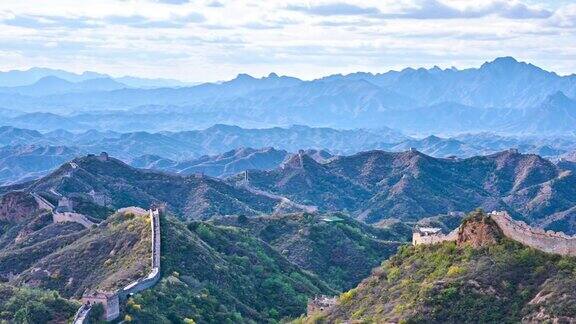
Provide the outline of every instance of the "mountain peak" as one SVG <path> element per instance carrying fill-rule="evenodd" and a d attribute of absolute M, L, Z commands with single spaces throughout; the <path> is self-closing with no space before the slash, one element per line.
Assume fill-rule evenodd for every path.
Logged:
<path fill-rule="evenodd" d="M 499 57 L 490 62 L 485 62 L 480 68 L 480 70 L 492 69 L 507 70 L 519 65 L 526 65 L 526 63 L 518 62 L 515 58 L 510 56 L 505 56 L 507 57 Z"/>
<path fill-rule="evenodd" d="M 35 85 L 42 85 L 61 84 L 70 84 L 72 83 L 59 77 L 50 75 L 50 76 L 43 77 L 36 82 Z"/>
<path fill-rule="evenodd" d="M 493 60 L 492 64 L 514 64 L 519 63 L 514 57 L 510 56 L 507 56 L 503 57 L 499 57 Z"/>
<path fill-rule="evenodd" d="M 279 77 L 275 72 L 271 72 L 267 77 L 268 78 L 279 78 Z"/>
<path fill-rule="evenodd" d="M 544 102 L 549 105 L 558 106 L 566 106 L 573 105 L 574 101 L 565 95 L 564 92 L 560 91 L 556 91 L 555 93 L 548 95 Z"/>
<path fill-rule="evenodd" d="M 254 80 L 256 79 L 252 76 L 248 74 L 244 73 L 241 73 L 237 75 L 237 76 L 234 80 L 240 81 L 249 80 Z"/>

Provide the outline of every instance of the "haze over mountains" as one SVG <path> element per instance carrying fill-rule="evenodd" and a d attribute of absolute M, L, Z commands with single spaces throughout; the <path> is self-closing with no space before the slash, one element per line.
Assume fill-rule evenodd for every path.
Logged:
<path fill-rule="evenodd" d="M 574 135 L 573 124 L 576 120 L 576 75 L 561 76 L 509 57 L 502 57 L 472 69 L 407 69 L 379 74 L 363 73 L 330 76 L 320 79 L 309 81 L 273 74 L 262 78 L 240 75 L 235 79 L 220 83 L 208 83 L 190 87 L 149 89 L 130 87 L 119 79 L 102 78 L 94 79 L 76 75 L 72 82 L 61 79 L 63 71 L 42 79 L 27 77 L 37 83 L 15 86 L 10 81 L 0 82 L 0 106 L 9 110 L 0 112 L 2 124 L 48 131 L 63 128 L 78 131 L 92 129 L 122 131 L 150 130 L 155 131 L 206 128 L 218 123 L 232 124 L 247 127 L 287 126 L 293 124 L 340 128 L 377 128 L 386 126 L 406 132 L 426 135 L 490 131 L 506 134 Z M 38 74 L 35 69 L 21 74 Z M 52 114 L 38 117 L 38 112 Z"/>
<path fill-rule="evenodd" d="M 114 290 L 148 274 L 151 236 L 161 235 L 160 282 L 120 302 L 124 321 L 144 323 L 278 323 L 295 319 L 306 311 L 307 301 L 321 294 L 335 295 L 344 290 L 336 308 L 322 315 L 331 320 L 365 319 L 377 321 L 426 318 L 471 320 L 469 308 L 482 307 L 482 319 L 543 318 L 533 305 L 544 305 L 549 313 L 556 304 L 539 297 L 542 290 L 565 299 L 558 305 L 570 305 L 574 293 L 565 293 L 564 273 L 575 273 L 576 259 L 546 255 L 499 237 L 488 249 L 447 244 L 426 248 L 404 246 L 415 227 L 437 226 L 447 231 L 459 226 L 466 213 L 479 208 L 504 211 L 534 227 L 576 234 L 576 76 L 560 76 L 508 57 L 489 62 L 476 69 L 407 69 L 379 74 L 357 73 L 306 81 L 273 73 L 260 79 L 243 74 L 230 81 L 192 86 L 169 80 L 118 78 L 91 72 L 80 74 L 44 69 L 0 73 L 0 281 L 0 291 L 21 303 L 0 301 L 0 321 L 26 318 L 28 322 L 68 322 L 80 305 L 73 301 L 89 290 Z M 463 220 L 481 240 L 488 218 L 480 211 Z M 160 205 L 159 221 L 149 222 L 145 208 Z M 467 286 L 460 299 L 450 282 Z M 458 308 L 437 307 L 457 302 Z M 495 272 L 498 282 L 486 277 Z M 517 306 L 508 312 L 509 300 Z M 573 317 L 572 310 L 561 314 Z"/>
<path fill-rule="evenodd" d="M 128 76 L 115 78 L 105 74 L 94 72 L 86 72 L 79 74 L 65 71 L 46 68 L 32 68 L 24 71 L 18 70 L 13 70 L 4 72 L 0 72 L 0 86 L 7 88 L 30 86 L 39 82 L 44 79 L 56 82 L 66 81 L 69 83 L 80 83 L 92 80 L 112 79 L 125 87 L 144 88 L 185 86 L 190 84 L 176 80 L 162 79 L 151 79 L 132 77 Z"/>
<path fill-rule="evenodd" d="M 223 125 L 216 125 L 207 129 L 196 131 L 151 133 L 145 132 L 125 133 L 90 131 L 77 134 L 62 130 L 44 133 L 32 130 L 9 127 L 0 127 L 0 184 L 15 183 L 33 179 L 46 174 L 62 164 L 78 156 L 90 153 L 98 154 L 105 151 L 129 164 L 140 168 L 153 169 L 186 175 L 200 173 L 216 177 L 228 176 L 250 169 L 272 169 L 278 166 L 293 154 L 303 150 L 320 162 L 325 161 L 336 155 L 350 155 L 358 152 L 376 149 L 399 152 L 414 148 L 425 154 L 437 157 L 457 157 L 462 158 L 493 153 L 516 147 L 521 153 L 532 153 L 555 160 L 563 158 L 569 161 L 576 150 L 576 137 L 507 137 L 487 133 L 477 134 L 465 134 L 450 138 L 431 136 L 423 138 L 411 138 L 388 128 L 374 129 L 342 130 L 296 126 L 288 128 L 250 129 Z"/>

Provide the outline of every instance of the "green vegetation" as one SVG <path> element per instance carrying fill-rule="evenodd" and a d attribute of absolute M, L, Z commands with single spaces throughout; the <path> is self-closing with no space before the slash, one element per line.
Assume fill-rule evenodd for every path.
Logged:
<path fill-rule="evenodd" d="M 387 261 L 355 289 L 342 295 L 338 306 L 327 314 L 328 321 L 340 319 L 357 319 L 369 322 L 441 322 L 456 323 L 483 322 L 516 323 L 524 320 L 541 321 L 576 317 L 576 259 L 543 253 L 502 237 L 497 243 L 474 249 L 470 244 L 450 242 L 429 246 L 403 246 L 394 257 Z M 488 224 L 475 215 L 464 221 L 470 225 Z M 354 298 L 349 297 L 352 291 Z"/>
<path fill-rule="evenodd" d="M 304 213 L 298 214 L 259 217 L 245 219 L 230 217 L 214 220 L 213 223 L 242 228 L 259 237 L 292 262 L 304 269 L 316 274 L 333 288 L 341 291 L 352 288 L 369 275 L 371 270 L 395 252 L 400 243 L 409 240 L 411 229 L 396 225 L 390 228 L 384 229 L 368 226 L 341 214 L 313 214 Z"/>
<path fill-rule="evenodd" d="M 23 287 L 15 287 L 5 284 L 0 284 L 0 322 L 9 322 L 33 324 L 53 322 L 65 322 L 73 316 L 80 305 L 62 298 L 57 292 L 34 289 Z"/>
<path fill-rule="evenodd" d="M 299 269 L 262 241 L 237 228 L 218 226 L 205 223 L 192 223 L 187 226 L 173 217 L 166 217 L 162 222 L 162 237 L 163 251 L 170 251 L 162 256 L 163 278 L 158 285 L 135 296 L 127 307 L 128 315 L 138 322 L 171 323 L 197 322 L 202 323 L 276 322 L 286 317 L 295 317 L 305 312 L 306 304 L 309 297 L 319 294 L 335 294 L 332 290 L 318 278 Z"/>
<path fill-rule="evenodd" d="M 151 234 L 148 215 L 136 216 L 132 214 L 115 214 L 107 219 L 103 225 L 92 229 L 85 229 L 77 223 L 46 224 L 35 231 L 20 231 L 20 239 L 9 244 L 0 250 L 0 273 L 19 273 L 18 284 L 33 282 L 38 287 L 59 291 L 64 297 L 80 297 L 86 289 L 115 290 L 147 274 L 150 268 Z M 42 218 L 38 218 L 30 223 L 39 222 Z"/>

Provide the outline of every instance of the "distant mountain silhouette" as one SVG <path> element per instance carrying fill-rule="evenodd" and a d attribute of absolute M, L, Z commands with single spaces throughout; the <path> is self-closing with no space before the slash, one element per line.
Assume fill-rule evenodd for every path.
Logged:
<path fill-rule="evenodd" d="M 46 77 L 55 77 L 73 83 L 77 83 L 95 79 L 112 78 L 105 74 L 93 72 L 84 72 L 80 74 L 70 72 L 62 70 L 35 67 L 27 70 L 16 70 L 0 72 L 0 87 L 18 87 L 31 85 Z M 113 79 L 118 82 L 134 88 L 152 88 L 165 87 L 188 86 L 191 84 L 175 80 L 157 78 L 153 79 L 126 76 Z"/>

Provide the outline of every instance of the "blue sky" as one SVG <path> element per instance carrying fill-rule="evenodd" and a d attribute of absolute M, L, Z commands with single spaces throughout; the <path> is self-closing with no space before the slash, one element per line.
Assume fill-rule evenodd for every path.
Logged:
<path fill-rule="evenodd" d="M 208 0 L 1 0 L 0 5 L 0 70 L 24 69 L 36 66 L 63 69 L 78 72 L 90 70 L 118 76 L 126 75 L 173 78 L 188 81 L 212 81 L 229 79 L 241 72 L 261 76 L 271 72 L 311 79 L 330 74 L 360 71 L 380 72 L 409 66 L 472 67 L 499 56 L 512 56 L 562 74 L 576 73 L 576 5 L 573 1 L 505 0 L 404 0 L 400 1 L 378 0 L 299 1 L 295 0 L 242 1 Z"/>

